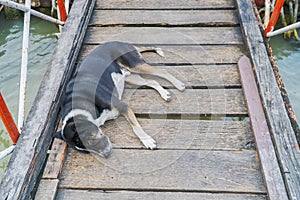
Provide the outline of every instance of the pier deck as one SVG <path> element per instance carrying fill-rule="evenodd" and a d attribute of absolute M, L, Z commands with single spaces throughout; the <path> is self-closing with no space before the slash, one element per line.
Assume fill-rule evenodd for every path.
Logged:
<path fill-rule="evenodd" d="M 114 147 L 112 154 L 107 160 L 92 154 L 83 154 L 67 147 L 63 141 L 55 139 L 48 153 L 48 159 L 44 169 L 39 169 L 42 179 L 37 187 L 36 199 L 209 199 L 239 200 L 286 199 L 298 199 L 300 194 L 297 186 L 300 181 L 299 174 L 299 149 L 275 80 L 272 73 L 265 76 L 262 67 L 271 69 L 270 61 L 257 24 L 251 2 L 244 0 L 193 1 L 195 0 L 179 1 L 170 0 L 164 1 L 153 0 L 145 1 L 135 0 L 129 1 L 121 0 L 103 1 L 97 0 L 90 18 L 83 41 L 75 66 L 91 51 L 98 45 L 108 41 L 118 40 L 141 46 L 153 46 L 162 48 L 166 57 L 161 57 L 151 52 L 142 54 L 147 62 L 153 66 L 166 69 L 185 83 L 188 88 L 183 92 L 176 91 L 167 81 L 156 79 L 172 93 L 172 102 L 164 102 L 154 90 L 142 87 L 126 86 L 124 101 L 131 105 L 145 131 L 157 141 L 158 149 L 153 151 L 145 149 L 135 136 L 126 120 L 121 117 L 105 124 L 101 130 L 110 137 Z M 58 121 L 54 121 L 50 124 L 53 130 Z M 27 196 L 33 193 L 26 187 Z M 21 199 L 26 198 L 18 194 Z"/>

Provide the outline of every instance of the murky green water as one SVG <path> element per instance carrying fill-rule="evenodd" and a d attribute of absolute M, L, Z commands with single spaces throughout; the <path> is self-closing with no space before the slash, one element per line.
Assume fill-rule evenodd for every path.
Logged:
<path fill-rule="evenodd" d="M 296 115 L 298 120 L 298 125 L 300 118 L 300 86 L 299 88 L 300 82 L 300 41 L 290 40 L 284 40 L 282 36 L 281 35 L 271 38 L 270 43 L 273 50 L 273 53 L 276 59 L 277 64 L 284 83 L 289 96 L 289 98 L 292 104 L 293 109 Z M 299 29 L 297 33 L 300 33 Z"/>
<path fill-rule="evenodd" d="M 2 12 L 0 14 L 0 90 L 7 103 L 10 110 L 15 120 L 17 120 L 19 87 L 20 72 L 22 52 L 23 19 L 17 20 L 5 20 Z M 59 31 L 56 26 L 43 20 L 31 16 L 29 56 L 27 92 L 26 107 L 26 112 L 29 112 L 30 109 L 42 78 L 51 58 L 57 40 L 54 34 Z M 6 132 L 1 120 L 0 121 L 0 151 L 11 145 L 11 140 Z M 5 168 L 9 158 L 0 161 L 0 180 Z"/>

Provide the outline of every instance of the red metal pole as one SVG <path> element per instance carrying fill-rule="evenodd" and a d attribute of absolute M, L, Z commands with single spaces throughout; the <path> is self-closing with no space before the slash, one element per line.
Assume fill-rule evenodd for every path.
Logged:
<path fill-rule="evenodd" d="M 2 96 L 1 91 L 0 93 L 0 116 L 10 136 L 13 143 L 14 144 L 16 144 L 18 140 L 19 136 L 19 132 L 15 123 L 7 107 L 3 97 Z"/>
<path fill-rule="evenodd" d="M 61 21 L 65 22 L 67 18 L 66 9 L 64 4 L 64 0 L 58 0 L 57 2 L 58 6 L 61 19 Z"/>
<path fill-rule="evenodd" d="M 264 33 L 265 37 L 271 30 L 272 32 L 275 26 L 277 21 L 280 14 L 281 8 L 283 7 L 284 1 L 285 0 L 277 0 L 274 7 L 273 14 L 272 12 L 270 20 L 268 24 L 268 25 L 265 30 Z"/>

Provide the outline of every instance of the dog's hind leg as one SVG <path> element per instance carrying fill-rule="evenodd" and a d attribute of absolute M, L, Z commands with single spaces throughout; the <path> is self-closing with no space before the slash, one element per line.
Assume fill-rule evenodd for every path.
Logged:
<path fill-rule="evenodd" d="M 165 101 L 169 101 L 171 100 L 171 96 L 169 92 L 162 87 L 158 82 L 154 80 L 146 79 L 137 74 L 129 74 L 131 75 L 127 76 L 125 80 L 126 82 L 127 83 L 140 86 L 147 86 L 152 88 L 156 90 L 161 96 Z"/>
<path fill-rule="evenodd" d="M 146 133 L 144 131 L 137 120 L 134 113 L 130 107 L 128 107 L 127 111 L 123 113 L 122 113 L 127 120 L 130 124 L 134 132 L 140 140 L 145 146 L 146 147 L 153 150 L 154 149 L 156 148 L 156 141 L 150 136 Z"/>
<path fill-rule="evenodd" d="M 183 83 L 165 70 L 163 69 L 155 68 L 150 65 L 146 63 L 143 63 L 133 68 L 129 68 L 129 71 L 134 73 L 152 75 L 157 76 L 165 79 L 172 83 L 178 90 L 183 91 L 185 90 L 185 84 Z"/>

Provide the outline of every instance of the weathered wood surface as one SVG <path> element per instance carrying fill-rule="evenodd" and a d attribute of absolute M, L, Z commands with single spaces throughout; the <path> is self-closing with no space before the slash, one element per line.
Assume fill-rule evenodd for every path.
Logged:
<path fill-rule="evenodd" d="M 253 72 L 251 63 L 248 57 L 244 56 L 239 59 L 238 66 L 240 72 L 243 89 L 248 109 L 250 119 L 256 143 L 258 153 L 266 186 L 268 193 L 269 199 L 288 199 L 288 196 L 277 159 L 275 151 L 270 134 L 266 119 L 258 91 L 256 84 L 255 78 Z"/>
<path fill-rule="evenodd" d="M 65 168 L 62 173 L 59 189 L 100 189 L 107 190 L 111 189 L 116 190 L 156 190 L 171 191 L 218 192 L 227 192 L 250 193 L 265 194 L 265 190 L 258 163 L 255 151 L 212 151 L 178 150 L 160 150 L 152 151 L 146 150 L 114 149 L 109 159 L 104 159 L 92 154 L 82 154 L 70 148 L 65 164 Z"/>
<path fill-rule="evenodd" d="M 277 155 L 282 172 L 284 176 L 284 180 L 286 184 L 290 199 L 300 199 L 300 153 L 298 144 L 292 127 L 284 105 L 280 91 L 278 87 L 265 45 L 263 37 L 258 25 L 256 17 L 252 8 L 251 2 L 246 0 L 237 0 L 243 31 L 243 33 L 249 47 L 250 53 L 254 66 L 257 80 L 258 80 L 262 99 L 266 112 L 266 116 L 269 122 L 274 143 Z"/>
<path fill-rule="evenodd" d="M 138 119 L 138 120 L 145 131 L 155 139 L 156 139 L 159 149 L 177 149 L 210 150 L 254 150 L 255 146 L 249 122 L 237 121 L 223 121 L 220 117 L 220 121 L 210 120 L 186 120 L 154 119 Z M 113 144 L 114 148 L 144 148 L 133 132 L 127 121 L 123 118 L 118 118 L 120 119 L 110 121 L 106 123 L 101 128 L 104 133 L 108 135 Z"/>
<path fill-rule="evenodd" d="M 38 181 L 38 177 L 44 164 L 49 146 L 52 139 L 52 134 L 55 129 L 56 121 L 59 108 L 61 95 L 75 63 L 79 51 L 78 46 L 80 46 L 83 40 L 83 36 L 89 20 L 95 1 L 91 0 L 79 0 L 74 2 L 63 31 L 61 35 L 54 53 L 52 61 L 48 67 L 39 89 L 31 110 L 28 116 L 24 127 L 1 182 L 0 189 L 0 198 L 8 200 L 25 199 L 29 199 L 33 198 L 32 193 L 34 186 Z"/>
<path fill-rule="evenodd" d="M 59 183 L 59 179 L 42 179 L 39 185 L 38 191 L 36 195 L 35 194 L 35 199 L 38 200 L 55 200 L 56 198 L 58 185 Z"/>
<path fill-rule="evenodd" d="M 58 178 L 62 168 L 63 164 L 63 162 L 65 159 L 66 154 L 67 150 L 67 143 L 62 140 L 55 138 L 57 139 L 54 139 L 51 149 L 48 153 L 49 153 L 46 166 L 43 173 L 43 179 L 56 179 Z"/>
<path fill-rule="evenodd" d="M 173 115 L 185 117 L 193 116 L 218 115 L 233 115 L 237 116 L 242 115 L 247 115 L 247 110 L 243 96 L 243 93 L 241 89 L 188 89 L 183 92 L 173 89 L 168 90 L 172 95 L 172 99 L 170 102 L 166 102 L 161 98 L 157 92 L 151 89 L 126 89 L 122 98 L 122 101 L 132 106 L 133 109 L 137 114 L 154 116 L 157 115 Z"/>
<path fill-rule="evenodd" d="M 186 65 L 197 64 L 237 64 L 238 58 L 243 55 L 247 54 L 243 46 L 237 45 L 209 45 L 181 46 L 159 45 L 154 45 L 157 47 L 161 47 L 165 54 L 165 57 L 161 57 L 153 52 L 147 52 L 143 53 L 143 56 L 148 63 L 153 64 L 164 64 L 181 65 L 188 64 Z M 82 49 L 79 58 L 79 62 L 90 52 L 98 45 L 84 45 Z M 139 46 L 145 46 L 144 44 Z M 152 46 L 148 44 L 147 46 Z"/>
<path fill-rule="evenodd" d="M 133 199 L 153 200 L 153 199 L 176 200 L 176 199 L 181 200 L 179 199 L 190 200 L 198 200 L 202 199 L 207 200 L 265 200 L 267 199 L 265 195 L 247 194 L 238 194 L 216 193 L 198 193 L 176 192 L 146 192 L 124 191 L 112 191 L 108 192 L 100 190 L 75 190 L 59 189 L 58 192 L 57 199 L 72 200 L 81 199 L 98 200 L 100 197 L 104 199 L 114 200 Z"/>
<path fill-rule="evenodd" d="M 130 0 L 132 1 L 124 0 L 113 0 L 107 1 L 97 0 L 96 3 L 95 9 L 163 9 L 217 9 L 231 9 L 235 8 L 235 5 L 233 0 L 217 0 L 219 1 L 211 0 L 203 0 L 200 2 L 197 0 L 186 0 L 186 1 L 168 0 L 163 1 L 157 0 L 150 0 L 146 1 L 140 0 Z"/>
<path fill-rule="evenodd" d="M 191 45 L 224 44 L 242 44 L 242 39 L 240 29 L 239 27 L 192 27 L 188 28 L 176 27 L 172 28 L 160 27 L 91 27 L 87 29 L 86 37 L 84 43 L 87 44 L 97 44 L 116 40 L 136 44 L 167 45 L 165 44 L 182 45 Z"/>
<path fill-rule="evenodd" d="M 241 86 L 238 70 L 236 65 L 192 65 L 170 66 L 166 66 L 160 65 L 158 66 L 152 66 L 154 67 L 167 70 L 171 74 L 184 82 L 187 88 L 229 88 L 240 88 Z M 143 77 L 155 80 L 159 82 L 164 87 L 170 88 L 174 89 L 175 87 L 170 83 L 164 79 L 152 76 L 147 76 L 143 75 Z M 137 87 L 127 84 L 124 87 L 129 88 Z"/>
<path fill-rule="evenodd" d="M 59 176 L 63 166 L 67 151 L 67 144 L 62 140 L 55 138 L 51 147 L 51 150 L 48 151 L 49 154 L 46 164 L 42 177 L 42 179 L 39 184 L 38 187 L 35 197 L 35 199 L 42 199 L 53 200 L 56 198 L 56 194 L 59 181 Z"/>
<path fill-rule="evenodd" d="M 193 25 L 194 26 L 234 26 L 238 24 L 238 22 L 236 10 L 174 10 L 134 10 L 95 10 L 91 19 L 89 25 L 96 26 L 126 25 L 151 25 L 174 26 L 181 26 L 179 25 L 189 26 Z"/>

